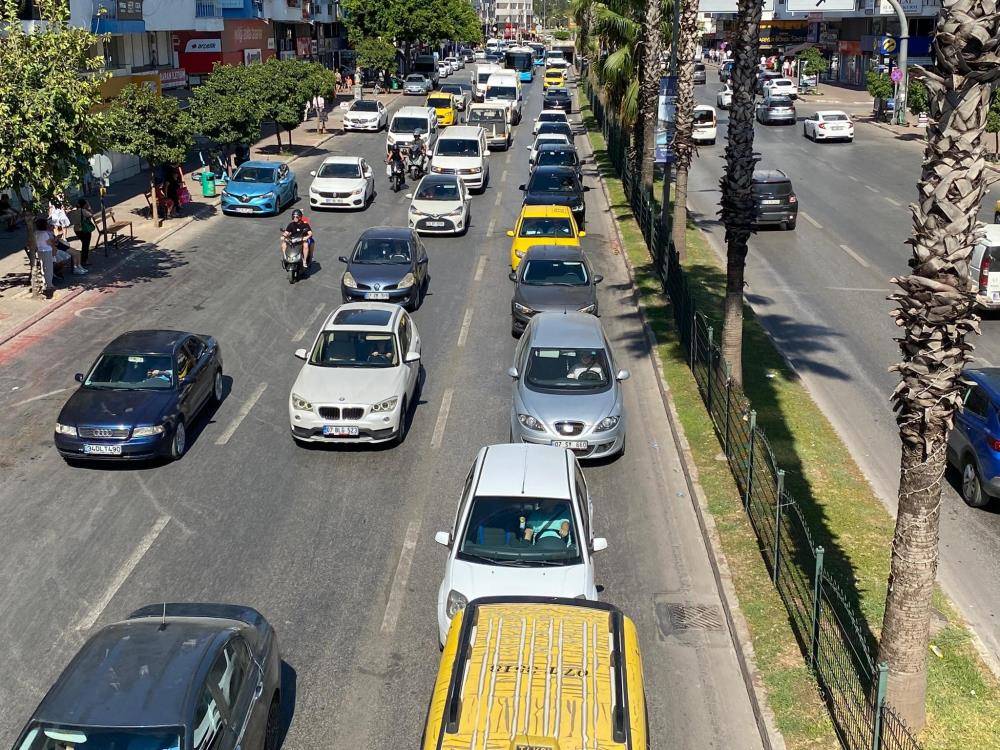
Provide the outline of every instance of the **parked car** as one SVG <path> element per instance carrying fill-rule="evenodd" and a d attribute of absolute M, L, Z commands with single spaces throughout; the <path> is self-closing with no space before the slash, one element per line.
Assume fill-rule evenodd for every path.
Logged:
<path fill-rule="evenodd" d="M 716 144 L 717 134 L 717 115 L 715 109 L 708 105 L 699 104 L 693 108 L 693 117 L 692 140 L 696 143 L 701 143 L 712 145 Z"/>
<path fill-rule="evenodd" d="M 796 227 L 798 204 L 791 181 L 785 173 L 780 170 L 762 170 L 754 170 L 753 176 L 752 191 L 755 204 L 755 226 L 780 225 L 782 229 L 792 230 Z"/>
<path fill-rule="evenodd" d="M 763 93 L 773 95 L 785 95 L 794 100 L 798 95 L 798 89 L 795 83 L 791 79 L 780 77 L 776 78 L 763 79 Z"/>
<path fill-rule="evenodd" d="M 586 232 L 578 228 L 569 207 L 552 205 L 538 206 L 523 205 L 513 230 L 508 230 L 507 235 L 512 238 L 510 255 L 511 269 L 516 270 L 524 256 L 531 247 L 538 245 L 559 245 L 580 246 L 580 239 L 586 236 Z"/>
<path fill-rule="evenodd" d="M 796 112 L 793 102 L 789 97 L 782 95 L 774 95 L 765 98 L 756 105 L 756 118 L 760 123 L 769 125 L 775 123 L 794 124 L 796 120 Z"/>
<path fill-rule="evenodd" d="M 366 208 L 374 197 L 375 191 L 374 171 L 364 158 L 351 156 L 333 156 L 325 159 L 318 169 L 310 173 L 314 178 L 309 190 L 310 206 L 314 208 Z"/>
<path fill-rule="evenodd" d="M 554 166 L 539 166 L 532 171 L 527 183 L 519 185 L 519 189 L 523 191 L 523 205 L 557 205 L 569 207 L 577 226 L 581 228 L 585 227 L 586 211 L 584 193 L 590 189 L 582 184 L 574 167 Z"/>
<path fill-rule="evenodd" d="M 288 409 L 292 436 L 296 442 L 355 443 L 402 442 L 406 435 L 420 380 L 421 340 L 411 316 L 399 306 L 372 301 L 343 304 L 323 324 L 311 348 L 297 350 L 294 356 L 305 361 L 290 391 Z"/>
<path fill-rule="evenodd" d="M 560 143 L 541 143 L 538 148 L 535 157 L 535 163 L 531 166 L 532 170 L 542 166 L 556 166 L 571 167 L 576 171 L 578 178 L 582 181 L 583 177 L 582 168 L 584 161 L 580 157 L 575 147 Z"/>
<path fill-rule="evenodd" d="M 127 620 L 105 626 L 89 637 L 40 702 L 14 746 L 20 750 L 69 750 L 73 748 L 143 748 L 147 750 L 189 748 L 227 750 L 242 747 L 264 750 L 277 750 L 281 734 L 281 662 L 275 632 L 262 615 L 249 607 L 225 604 L 154 604 L 132 613 Z"/>
<path fill-rule="evenodd" d="M 384 103 L 375 99 L 362 99 L 352 101 L 343 118 L 343 127 L 345 131 L 368 131 L 377 132 L 387 125 L 388 113 Z"/>
<path fill-rule="evenodd" d="M 428 280 L 428 257 L 423 244 L 414 230 L 402 227 L 379 226 L 370 228 L 363 232 L 349 256 L 340 256 L 339 260 L 347 265 L 341 281 L 342 298 L 345 303 L 359 300 L 392 302 L 402 304 L 411 309 L 416 309 L 422 301 Z"/>
<path fill-rule="evenodd" d="M 707 84 L 707 77 L 706 66 L 701 62 L 695 62 L 693 65 L 693 84 Z"/>
<path fill-rule="evenodd" d="M 256 161 L 247 161 L 240 166 L 229 180 L 221 195 L 220 207 L 223 214 L 278 215 L 285 206 L 295 202 L 298 198 L 296 177 L 287 164 L 280 162 Z"/>
<path fill-rule="evenodd" d="M 423 96 L 427 94 L 432 90 L 433 86 L 432 82 L 422 74 L 409 74 L 404 81 L 403 92 L 404 95 L 418 95 Z"/>
<path fill-rule="evenodd" d="M 732 102 L 732 88 L 728 83 L 723 85 L 717 93 L 716 99 L 717 101 L 717 107 L 720 109 L 730 109 Z"/>
<path fill-rule="evenodd" d="M 551 122 L 564 123 L 569 124 L 568 116 L 565 110 L 557 109 L 553 109 L 549 110 L 543 109 L 535 120 L 532 131 L 533 135 L 537 135 L 539 131 L 539 126 L 544 123 Z"/>
<path fill-rule="evenodd" d="M 841 139 L 852 143 L 855 133 L 854 124 L 849 116 L 842 111 L 824 110 L 808 116 L 803 120 L 803 135 L 815 141 Z"/>
<path fill-rule="evenodd" d="M 543 109 L 559 109 L 569 113 L 572 108 L 572 99 L 569 91 L 565 88 L 550 87 L 543 93 Z"/>
<path fill-rule="evenodd" d="M 528 250 L 517 271 L 511 271 L 509 277 L 515 284 L 511 302 L 512 335 L 516 337 L 521 335 L 533 316 L 541 312 L 555 311 L 564 312 L 578 311 L 598 316 L 598 303 L 596 287 L 604 279 L 601 275 L 593 273 L 581 249 L 576 247 L 552 245 L 535 245 Z"/>
<path fill-rule="evenodd" d="M 974 247 L 970 263 L 969 278 L 976 279 L 976 289 L 975 304 L 981 310 L 995 310 L 1000 309 L 1000 225 L 993 224 L 983 226 L 984 235 Z"/>
<path fill-rule="evenodd" d="M 948 437 L 947 456 L 948 464 L 960 471 L 962 499 L 970 506 L 978 508 L 987 506 L 1000 495 L 1000 425 L 1000 367 L 965 369 L 963 376 L 968 383 L 963 398 L 963 408 L 955 412 L 954 425 Z"/>
<path fill-rule="evenodd" d="M 511 441 L 549 445 L 572 450 L 578 458 L 603 458 L 620 455 L 625 449 L 626 423 L 621 382 L 629 378 L 628 370 L 618 368 L 599 319 L 592 315 L 580 312 L 543 312 L 533 316 L 516 348 L 512 367 L 508 371 L 513 383 L 513 396 L 511 410 Z"/>
<path fill-rule="evenodd" d="M 214 337 L 170 330 L 137 330 L 120 335 L 106 346 L 87 373 L 74 376 L 80 385 L 59 412 L 53 440 L 58 451 L 66 460 L 140 460 L 158 457 L 180 458 L 188 449 L 188 431 L 203 408 L 212 403 L 221 403 L 224 393 L 221 350 Z"/>
<path fill-rule="evenodd" d="M 471 196 L 464 182 L 456 175 L 430 174 L 423 177 L 414 192 L 406 195 L 411 201 L 408 213 L 408 222 L 410 227 L 419 233 L 434 234 L 464 234 L 468 230 L 471 211 Z"/>

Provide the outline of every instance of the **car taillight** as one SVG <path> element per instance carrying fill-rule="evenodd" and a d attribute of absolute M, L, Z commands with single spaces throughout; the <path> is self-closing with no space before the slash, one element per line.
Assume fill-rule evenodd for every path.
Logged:
<path fill-rule="evenodd" d="M 980 270 L 979 281 L 979 286 L 980 290 L 987 288 L 988 284 L 990 268 L 991 268 L 991 257 L 984 255 Z"/>
<path fill-rule="evenodd" d="M 819 123 L 818 126 L 818 128 L 822 130 L 826 128 L 826 124 L 824 123 Z"/>
<path fill-rule="evenodd" d="M 987 436 L 987 443 L 990 449 L 994 451 L 1000 452 L 1000 440 L 992 436 Z"/>
<path fill-rule="evenodd" d="M 788 202 L 791 204 L 796 204 L 797 202 L 797 198 L 795 195 L 791 195 L 790 197 L 789 195 Z"/>

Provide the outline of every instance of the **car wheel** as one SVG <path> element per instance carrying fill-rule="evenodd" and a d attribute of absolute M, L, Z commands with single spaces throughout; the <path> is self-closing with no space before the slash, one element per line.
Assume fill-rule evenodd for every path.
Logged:
<path fill-rule="evenodd" d="M 179 419 L 172 438 L 170 448 L 170 459 L 177 460 L 181 458 L 185 452 L 187 447 L 186 432 L 186 428 L 183 419 Z"/>
<path fill-rule="evenodd" d="M 402 402 L 400 421 L 399 427 L 391 442 L 394 446 L 398 446 L 402 444 L 408 431 L 409 421 L 409 412 L 408 401 L 404 394 Z"/>
<path fill-rule="evenodd" d="M 790 230 L 794 230 L 796 227 L 797 223 L 797 219 L 794 219 L 788 222 L 787 223 L 787 229 Z"/>
<path fill-rule="evenodd" d="M 989 503 L 990 497 L 983 488 L 978 471 L 973 460 L 967 457 L 963 463 L 962 474 L 961 494 L 963 499 L 969 507 L 979 508 L 983 507 Z"/>
<path fill-rule="evenodd" d="M 278 698 L 276 695 L 272 700 L 269 708 L 262 745 L 262 750 L 277 750 L 278 746 L 280 730 L 280 707 Z"/>
<path fill-rule="evenodd" d="M 218 369 L 215 373 L 213 379 L 212 402 L 216 405 L 221 404 L 223 397 L 223 383 L 222 370 Z"/>

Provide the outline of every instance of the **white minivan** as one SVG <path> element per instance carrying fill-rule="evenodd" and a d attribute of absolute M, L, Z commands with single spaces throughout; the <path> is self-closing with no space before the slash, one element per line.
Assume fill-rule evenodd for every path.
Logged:
<path fill-rule="evenodd" d="M 499 65 L 486 63 L 479 64 L 471 75 L 471 82 L 473 89 L 473 99 L 477 102 L 483 102 L 485 94 L 487 82 L 492 74 L 499 72 L 503 70 Z"/>
<path fill-rule="evenodd" d="M 482 126 L 450 126 L 437 140 L 432 156 L 430 169 L 431 173 L 457 175 L 470 190 L 484 191 L 489 181 L 489 152 L 485 131 Z"/>
<path fill-rule="evenodd" d="M 695 143 L 715 145 L 717 137 L 717 114 L 715 108 L 709 105 L 696 105 L 693 110 L 693 118 L 692 139 Z"/>
<path fill-rule="evenodd" d="M 408 149 L 416 130 L 420 131 L 426 148 L 428 152 L 432 149 L 437 137 L 437 116 L 434 109 L 423 106 L 405 106 L 394 112 L 387 129 L 386 150 L 387 154 L 393 145 L 399 143 L 403 148 Z"/>
<path fill-rule="evenodd" d="M 522 99 L 521 84 L 517 73 L 513 71 L 505 71 L 491 74 L 487 81 L 484 102 L 503 104 L 509 108 L 511 125 L 517 125 L 521 119 L 521 103 Z"/>

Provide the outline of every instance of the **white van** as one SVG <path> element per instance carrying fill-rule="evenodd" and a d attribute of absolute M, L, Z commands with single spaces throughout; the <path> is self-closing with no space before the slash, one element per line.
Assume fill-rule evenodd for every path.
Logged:
<path fill-rule="evenodd" d="M 518 74 L 513 71 L 506 71 L 492 74 L 487 81 L 484 103 L 502 103 L 510 108 L 510 121 L 513 126 L 521 121 L 521 103 L 522 99 L 521 86 Z"/>
<path fill-rule="evenodd" d="M 713 146 L 716 143 L 717 135 L 717 116 L 715 108 L 708 105 L 696 105 L 693 110 L 693 117 L 692 140 L 696 143 L 706 143 Z"/>
<path fill-rule="evenodd" d="M 490 75 L 501 71 L 503 69 L 499 65 L 490 63 L 483 63 L 478 65 L 471 75 L 471 82 L 473 89 L 473 99 L 477 102 L 482 102 L 484 98 L 487 83 L 489 79 Z"/>
<path fill-rule="evenodd" d="M 484 128 L 478 126 L 452 126 L 445 131 L 437 141 L 432 156 L 430 169 L 431 173 L 457 175 L 470 190 L 484 191 L 489 181 L 488 145 Z"/>
<path fill-rule="evenodd" d="M 432 149 L 437 136 L 437 117 L 434 109 L 423 106 L 404 106 L 395 112 L 390 121 L 387 129 L 386 146 L 387 154 L 396 142 L 406 149 L 412 141 L 415 130 L 420 130 L 428 152 Z"/>

